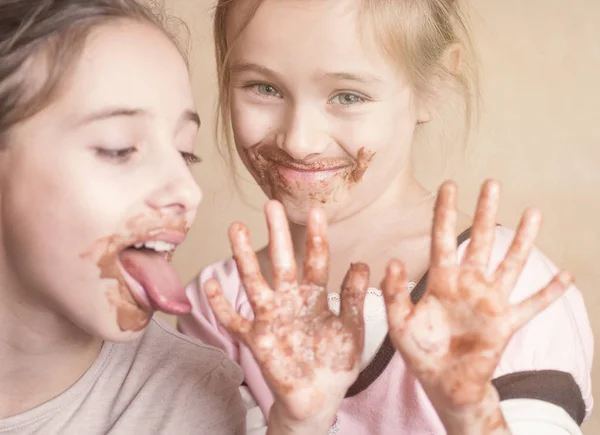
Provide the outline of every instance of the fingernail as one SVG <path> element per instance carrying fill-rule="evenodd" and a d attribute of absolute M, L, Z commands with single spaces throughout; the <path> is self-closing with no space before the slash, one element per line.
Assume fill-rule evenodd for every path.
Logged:
<path fill-rule="evenodd" d="M 570 272 L 566 271 L 561 271 L 558 278 L 564 284 L 569 284 L 573 282 L 574 278 L 572 274 Z"/>

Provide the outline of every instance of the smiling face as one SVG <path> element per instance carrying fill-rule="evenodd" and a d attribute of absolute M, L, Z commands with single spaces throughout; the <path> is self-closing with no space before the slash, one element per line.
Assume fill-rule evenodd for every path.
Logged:
<path fill-rule="evenodd" d="M 365 208 L 376 199 L 402 174 L 409 170 L 410 151 L 416 123 L 428 119 L 428 113 L 419 107 L 415 94 L 396 66 L 382 53 L 370 26 L 359 21 L 361 0 L 327 0 L 312 2 L 293 0 L 265 0 L 242 32 L 237 36 L 247 13 L 242 7 L 233 10 L 227 21 L 228 42 L 232 49 L 227 67 L 231 76 L 230 93 L 230 107 L 235 144 L 244 163 L 269 197 L 281 200 L 291 221 L 303 223 L 308 209 L 314 205 L 324 206 L 330 221 L 340 220 Z"/>
<path fill-rule="evenodd" d="M 178 313 L 190 309 L 181 285 L 168 261 L 174 246 L 181 243 L 194 218 L 201 194 L 187 166 L 192 161 L 199 120 L 195 112 L 187 68 L 177 49 L 161 31 L 150 25 L 129 21 L 96 27 L 89 36 L 82 54 L 61 95 L 46 108 L 9 131 L 7 146 L 0 154 L 0 228 L 2 239 L 0 262 L 3 290 L 17 300 L 66 319 L 87 332 L 108 340 L 122 340 L 133 336 L 146 325 L 156 308 Z"/>

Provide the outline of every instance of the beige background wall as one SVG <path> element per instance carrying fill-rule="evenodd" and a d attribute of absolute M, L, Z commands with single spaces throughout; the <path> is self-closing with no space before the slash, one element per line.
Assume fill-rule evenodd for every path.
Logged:
<path fill-rule="evenodd" d="M 489 176 L 503 181 L 504 193 L 500 221 L 514 228 L 522 208 L 535 205 L 544 212 L 545 222 L 538 244 L 554 262 L 575 272 L 578 284 L 585 297 L 594 331 L 600 332 L 600 264 L 600 92 L 598 82 L 600 74 L 600 2 L 596 0 L 473 0 L 474 35 L 481 59 L 482 86 L 484 106 L 479 130 L 473 141 L 470 162 L 453 162 L 443 176 L 456 178 L 461 188 L 461 206 L 468 211 L 472 210 L 480 181 Z M 242 220 L 249 225 L 256 247 L 265 241 L 265 227 L 260 210 L 265 199 L 262 194 L 250 181 L 242 183 L 246 192 L 247 206 L 234 192 L 227 180 L 228 174 L 216 150 L 212 132 L 216 85 L 211 36 L 211 0 L 166 0 L 172 11 L 187 21 L 192 29 L 192 66 L 196 98 L 203 122 L 199 150 L 204 162 L 195 169 L 195 175 L 205 194 L 195 225 L 175 258 L 175 266 L 184 280 L 189 280 L 203 265 L 229 255 L 226 227 L 234 220 Z M 423 181 L 432 189 L 442 181 L 440 158 L 435 158 L 434 148 L 423 147 L 417 152 L 416 164 Z M 600 409 L 596 411 L 584 427 L 587 435 L 600 433 Z M 595 363 L 594 377 L 596 397 L 600 399 L 600 370 Z"/>

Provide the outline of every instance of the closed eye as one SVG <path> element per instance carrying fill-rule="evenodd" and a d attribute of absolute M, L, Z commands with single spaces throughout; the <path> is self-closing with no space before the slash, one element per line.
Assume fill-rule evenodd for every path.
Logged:
<path fill-rule="evenodd" d="M 187 152 L 182 152 L 184 151 L 180 152 L 180 153 L 187 165 L 190 166 L 202 162 L 202 160 L 200 157 L 193 153 Z"/>
<path fill-rule="evenodd" d="M 124 161 L 128 159 L 131 155 L 138 151 L 136 147 L 128 147 L 124 148 L 117 149 L 99 148 L 95 149 L 98 156 L 107 159 L 119 161 Z"/>

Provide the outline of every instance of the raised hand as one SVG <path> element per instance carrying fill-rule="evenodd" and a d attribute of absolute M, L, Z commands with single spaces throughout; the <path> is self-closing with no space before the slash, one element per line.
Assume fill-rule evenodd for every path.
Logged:
<path fill-rule="evenodd" d="M 473 223 L 471 240 L 461 263 L 457 262 L 457 250 L 455 228 L 457 217 L 457 189 L 454 183 L 448 182 L 441 187 L 436 205 L 432 234 L 431 261 L 426 291 L 420 302 L 414 307 L 405 289 L 406 277 L 402 263 L 395 260 L 390 262 L 382 285 L 386 301 L 391 340 L 404 359 L 409 369 L 419 380 L 444 422 L 444 414 L 460 415 L 461 411 L 482 406 L 497 407 L 497 395 L 490 382 L 494 371 L 507 344 L 517 330 L 562 295 L 572 281 L 572 275 L 562 271 L 545 287 L 527 299 L 515 305 L 509 304 L 509 296 L 526 262 L 540 227 L 541 218 L 538 212 L 530 210 L 524 213 L 513 241 L 505 257 L 496 270 L 489 274 L 488 265 L 493 247 L 500 188 L 496 181 L 487 181 L 482 188 Z M 506 427 L 501 414 L 488 410 L 483 413 L 491 420 L 479 433 L 495 433 L 492 429 Z"/>
<path fill-rule="evenodd" d="M 325 216 L 321 210 L 311 210 L 307 226 L 308 232 L 302 281 L 298 282 L 295 258 L 287 220 L 282 205 L 275 201 L 270 201 L 265 208 L 269 231 L 269 243 L 273 274 L 273 289 L 268 285 L 261 272 L 257 258 L 252 248 L 247 228 L 239 222 L 230 226 L 229 236 L 236 263 L 254 313 L 254 320 L 245 319 L 235 312 L 224 298 L 218 280 L 208 280 L 205 290 L 216 317 L 227 329 L 250 349 L 261 367 L 266 380 L 274 394 L 276 403 L 281 403 L 292 418 L 301 421 L 329 409 L 335 414 L 347 389 L 357 377 L 364 339 L 363 304 L 369 281 L 369 268 L 363 264 L 352 264 L 341 288 L 341 308 L 339 317 L 328 310 L 327 289 L 329 258 Z"/>

